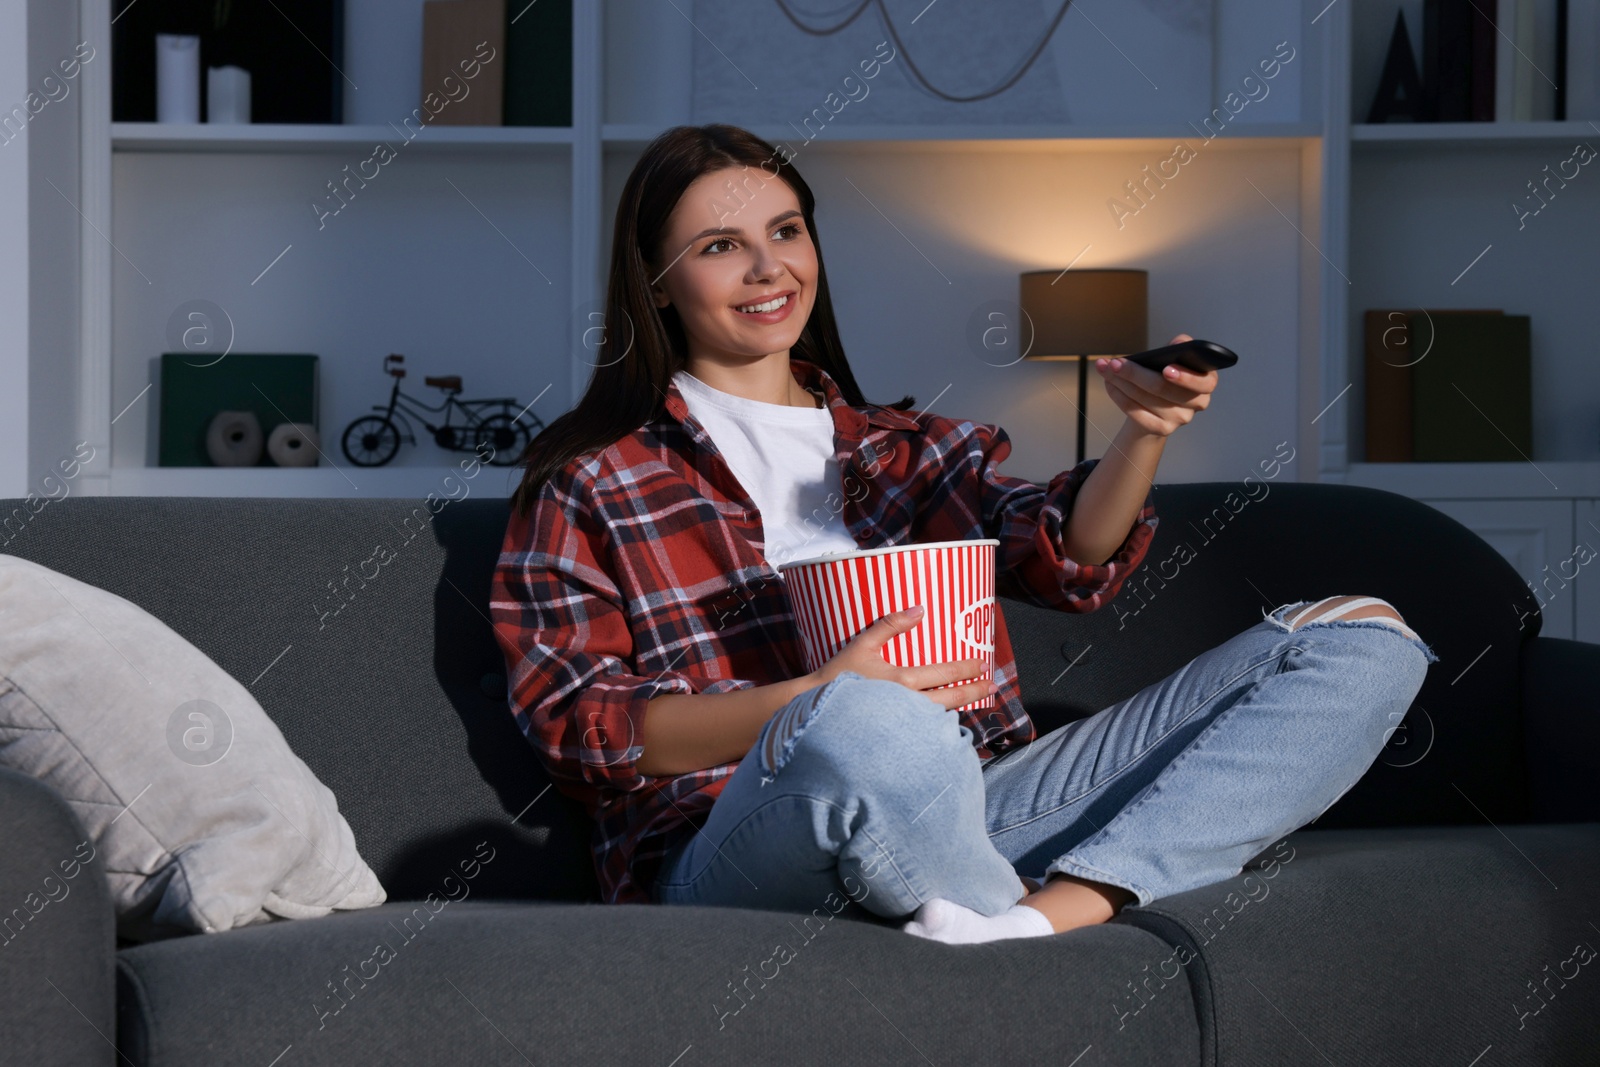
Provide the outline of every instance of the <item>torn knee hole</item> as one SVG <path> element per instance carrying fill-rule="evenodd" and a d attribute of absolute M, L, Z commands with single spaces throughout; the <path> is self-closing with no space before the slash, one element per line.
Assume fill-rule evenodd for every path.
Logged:
<path fill-rule="evenodd" d="M 1311 604 L 1298 613 L 1290 623 L 1290 629 L 1295 630 L 1311 622 L 1344 619 L 1351 620 L 1370 620 L 1385 624 L 1411 637 L 1419 637 L 1404 621 L 1389 603 L 1381 598 L 1368 596 L 1328 597 Z"/>
<path fill-rule="evenodd" d="M 795 701 L 781 709 L 769 723 L 763 741 L 762 761 L 768 776 L 776 775 L 788 759 L 797 738 L 809 721 L 815 709 L 815 703 L 808 701 Z"/>

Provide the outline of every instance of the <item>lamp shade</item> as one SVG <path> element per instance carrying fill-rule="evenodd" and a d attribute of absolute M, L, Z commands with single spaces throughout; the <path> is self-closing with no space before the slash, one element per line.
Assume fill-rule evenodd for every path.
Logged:
<path fill-rule="evenodd" d="M 1055 360 L 1124 355 L 1147 350 L 1148 272 L 1131 268 L 1023 272 L 1020 277 L 1020 306 L 1034 333 L 1027 359 Z"/>

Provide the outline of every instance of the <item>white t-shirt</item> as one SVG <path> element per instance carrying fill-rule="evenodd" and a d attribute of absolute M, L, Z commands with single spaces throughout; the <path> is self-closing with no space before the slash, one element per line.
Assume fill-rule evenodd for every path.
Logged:
<path fill-rule="evenodd" d="M 691 414 L 702 424 L 759 511 L 765 534 L 765 556 L 772 566 L 837 552 L 853 551 L 858 548 L 843 519 L 842 475 L 834 456 L 834 421 L 830 408 L 804 408 L 751 400 L 715 389 L 682 369 L 673 376 Z"/>

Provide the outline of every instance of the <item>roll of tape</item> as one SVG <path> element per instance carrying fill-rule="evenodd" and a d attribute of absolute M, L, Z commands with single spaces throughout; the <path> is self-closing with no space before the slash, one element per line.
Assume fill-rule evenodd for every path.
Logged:
<path fill-rule="evenodd" d="M 214 465 L 224 467 L 253 466 L 260 461 L 263 448 L 263 434 L 258 418 L 253 411 L 221 411 L 213 418 L 207 430 L 206 441 L 207 452 Z"/>
<path fill-rule="evenodd" d="M 319 445 L 318 434 L 313 426 L 303 423 L 281 423 L 273 429 L 267 440 L 267 452 L 274 463 L 281 467 L 310 467 L 316 465 Z"/>

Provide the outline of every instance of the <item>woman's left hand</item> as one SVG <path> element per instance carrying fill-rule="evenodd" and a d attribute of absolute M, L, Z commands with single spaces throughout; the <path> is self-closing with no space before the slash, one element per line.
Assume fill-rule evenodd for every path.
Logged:
<path fill-rule="evenodd" d="M 1174 363 L 1158 372 L 1124 359 L 1098 359 L 1095 365 L 1105 383 L 1108 394 L 1129 420 L 1147 434 L 1164 437 L 1191 420 L 1197 412 L 1205 409 L 1218 382 L 1218 371 L 1214 369 L 1202 375 Z M 1189 334 L 1179 334 L 1169 343 L 1176 344 L 1193 339 Z"/>

